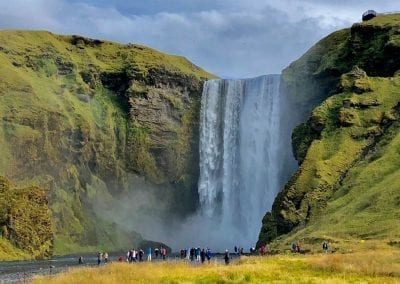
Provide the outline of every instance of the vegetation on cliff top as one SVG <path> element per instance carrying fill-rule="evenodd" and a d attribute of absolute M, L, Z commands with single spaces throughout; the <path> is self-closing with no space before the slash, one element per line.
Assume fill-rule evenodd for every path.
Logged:
<path fill-rule="evenodd" d="M 0 174 L 7 177 L 19 188 L 38 186 L 45 189 L 48 195 L 55 235 L 54 253 L 64 253 L 79 250 L 96 250 L 99 245 L 113 249 L 141 241 L 140 235 L 120 227 L 111 220 L 104 220 L 96 210 L 95 200 L 100 199 L 109 204 L 124 191 L 135 190 L 135 185 L 131 184 L 131 175 L 143 175 L 151 182 L 163 185 L 163 196 L 185 196 L 193 190 L 192 186 L 197 174 L 196 170 L 185 166 L 196 158 L 190 150 L 196 138 L 195 116 L 199 103 L 198 97 L 201 93 L 202 80 L 215 77 L 181 57 L 165 54 L 146 47 L 134 44 L 125 45 L 75 36 L 60 36 L 48 32 L 14 31 L 0 31 L 0 163 Z M 175 207 L 182 213 L 185 209 L 182 202 Z M 147 111 L 136 118 L 137 110 Z M 183 145 L 179 150 L 170 145 Z M 136 150 L 142 155 L 131 156 Z"/>
<path fill-rule="evenodd" d="M 299 239 L 307 243 L 321 242 L 325 239 L 340 247 L 347 241 L 354 239 L 374 238 L 389 242 L 395 242 L 400 238 L 399 223 L 400 210 L 398 204 L 399 195 L 395 181 L 400 175 L 397 153 L 399 148 L 398 137 L 399 126 L 400 78 L 396 72 L 400 67 L 399 54 L 400 44 L 397 40 L 400 24 L 398 15 L 381 16 L 365 23 L 353 25 L 352 29 L 337 32 L 323 40 L 285 71 L 284 82 L 289 79 L 288 86 L 297 86 L 290 94 L 311 95 L 307 100 L 326 98 L 319 106 L 314 109 L 308 121 L 297 127 L 293 134 L 293 143 L 295 155 L 300 163 L 300 167 L 276 199 L 271 212 L 264 217 L 259 244 L 268 242 L 284 234 L 275 242 L 286 245 Z M 336 47 L 326 54 L 316 52 L 320 46 L 324 46 L 334 42 Z M 305 85 L 314 84 L 322 85 L 317 91 L 301 90 L 300 81 Z M 313 66 L 314 73 L 297 73 L 303 68 L 308 68 Z M 296 68 L 303 64 L 308 67 Z M 302 100 L 298 97 L 293 100 Z"/>

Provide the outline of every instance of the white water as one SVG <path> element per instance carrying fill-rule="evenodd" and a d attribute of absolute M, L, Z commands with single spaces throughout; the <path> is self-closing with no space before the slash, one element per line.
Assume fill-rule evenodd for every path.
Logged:
<path fill-rule="evenodd" d="M 202 97 L 200 139 L 200 177 L 198 190 L 201 206 L 201 223 L 212 230 L 207 230 L 207 236 L 198 235 L 199 240 L 208 239 L 220 248 L 231 248 L 235 245 L 242 246 L 247 249 L 256 243 L 264 214 L 271 208 L 274 199 L 281 186 L 280 178 L 284 157 L 280 141 L 280 116 L 279 75 L 268 75 L 251 79 L 237 80 L 212 80 L 205 83 Z"/>

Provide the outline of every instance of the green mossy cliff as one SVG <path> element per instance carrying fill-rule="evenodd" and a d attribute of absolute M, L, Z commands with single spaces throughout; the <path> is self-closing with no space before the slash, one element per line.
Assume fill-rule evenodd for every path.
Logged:
<path fill-rule="evenodd" d="M 141 236 L 106 220 L 97 214 L 94 201 L 98 198 L 111 201 L 125 192 L 136 189 L 131 177 L 144 176 L 149 184 L 158 185 L 160 197 L 177 200 L 171 206 L 177 215 L 191 211 L 198 175 L 197 149 L 198 133 L 198 117 L 203 80 L 215 77 L 191 63 L 183 57 L 168 55 L 143 46 L 132 44 L 125 45 L 75 36 L 61 36 L 46 32 L 0 31 L 0 175 L 10 180 L 16 189 L 7 191 L 16 204 L 25 204 L 29 192 L 46 192 L 44 199 L 38 203 L 26 220 L 45 213 L 49 207 L 52 222 L 42 223 L 49 231 L 37 240 L 33 238 L 27 243 L 12 233 L 16 229 L 8 216 L 20 207 L 4 199 L 0 201 L 14 208 L 5 212 L 1 211 L 2 244 L 6 241 L 34 256 L 42 256 L 53 252 L 57 254 L 86 250 L 94 250 L 100 247 L 110 250 L 140 242 Z"/>
<path fill-rule="evenodd" d="M 282 88 L 289 107 L 298 109 L 297 116 L 291 119 L 293 124 L 304 121 L 308 111 L 312 110 L 310 118 L 295 128 L 292 137 L 294 155 L 300 164 L 299 168 L 276 198 L 271 211 L 265 215 L 259 239 L 258 246 L 276 239 L 288 243 L 300 239 L 307 243 L 320 242 L 324 239 L 334 242 L 341 240 L 367 238 L 392 239 L 400 238 L 399 223 L 400 209 L 399 205 L 400 189 L 397 181 L 400 177 L 399 137 L 400 103 L 400 54 L 400 14 L 380 15 L 369 21 L 355 24 L 350 28 L 333 33 L 319 42 L 297 61 L 283 71 Z"/>

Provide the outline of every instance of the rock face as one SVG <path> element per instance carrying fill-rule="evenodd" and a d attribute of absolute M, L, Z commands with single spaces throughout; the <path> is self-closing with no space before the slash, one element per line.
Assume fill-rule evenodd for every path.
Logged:
<path fill-rule="evenodd" d="M 131 177 L 142 176 L 150 184 L 158 185 L 161 196 L 177 201 L 170 206 L 177 215 L 192 211 L 198 175 L 198 115 L 203 81 L 214 76 L 202 70 L 182 57 L 167 55 L 139 45 L 125 45 L 75 36 L 60 36 L 45 32 L 0 31 L 0 175 L 5 176 L 18 188 L 39 187 L 45 190 L 51 214 L 53 237 L 41 239 L 43 244 L 54 237 L 54 253 L 63 253 L 81 250 L 94 250 L 100 244 L 110 250 L 140 242 L 141 236 L 106 220 L 97 214 L 95 200 L 99 198 L 110 202 L 123 193 L 136 190 Z M 26 248 L 13 236 L 7 235 L 11 242 L 20 248 Z M 39 255 L 41 250 L 35 247 Z"/>
<path fill-rule="evenodd" d="M 387 172 L 381 170 L 379 165 L 391 168 L 395 165 L 384 154 L 398 147 L 398 127 L 400 94 L 399 79 L 396 72 L 400 69 L 400 15 L 379 16 L 371 20 L 334 33 L 319 42 L 298 60 L 283 71 L 283 92 L 289 106 L 297 116 L 291 118 L 293 126 L 305 120 L 308 111 L 312 110 L 308 120 L 300 124 L 294 129 L 292 138 L 294 154 L 300 165 L 299 168 L 276 198 L 271 211 L 265 215 L 258 243 L 260 245 L 271 241 L 282 235 L 287 234 L 283 239 L 300 238 L 305 241 L 367 236 L 380 237 L 389 237 L 387 232 L 394 223 L 399 210 L 392 198 L 399 195 L 392 186 L 383 186 L 380 182 L 387 183 L 389 179 Z M 381 226 L 365 226 L 372 220 Z M 374 196 L 382 195 L 374 201 L 367 201 Z M 399 237 L 400 232 L 396 231 L 390 236 Z M 390 173 L 394 175 L 400 174 L 398 169 Z M 338 226 L 335 230 L 328 225 Z M 294 112 L 294 107 L 300 111 Z"/>

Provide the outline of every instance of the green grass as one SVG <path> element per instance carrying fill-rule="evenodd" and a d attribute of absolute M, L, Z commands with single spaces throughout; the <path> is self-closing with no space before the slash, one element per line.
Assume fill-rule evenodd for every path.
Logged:
<path fill-rule="evenodd" d="M 381 14 L 379 15 L 378 13 L 378 16 L 368 21 L 361 22 L 362 25 L 367 26 L 388 26 L 390 27 L 397 24 L 398 25 L 400 26 L 400 14 L 387 14 L 385 15 Z"/>

